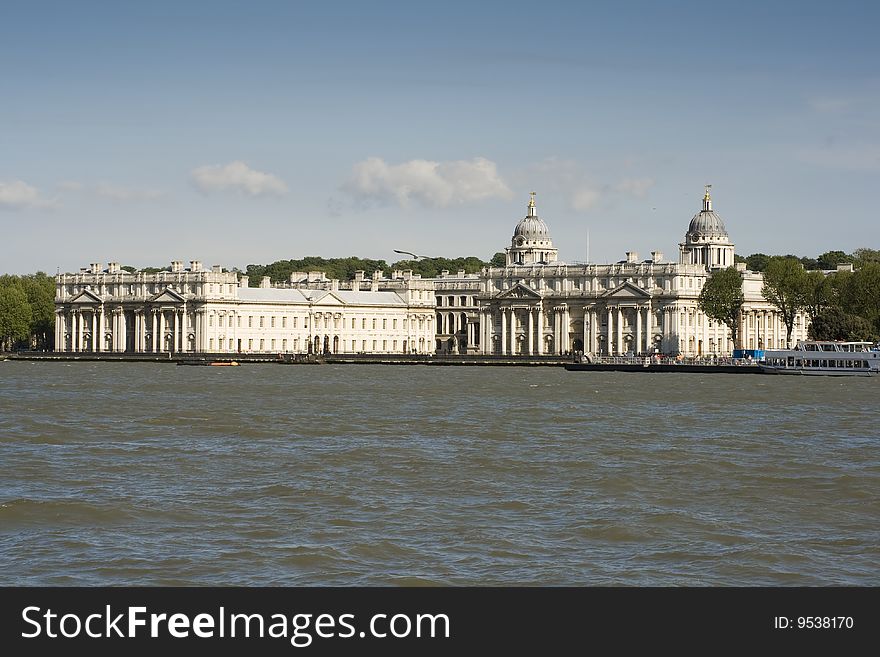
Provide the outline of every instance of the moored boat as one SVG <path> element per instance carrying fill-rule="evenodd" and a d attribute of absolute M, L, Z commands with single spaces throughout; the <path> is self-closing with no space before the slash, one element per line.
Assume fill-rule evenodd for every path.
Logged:
<path fill-rule="evenodd" d="M 799 341 L 792 350 L 766 350 L 763 362 L 759 363 L 762 372 L 770 374 L 844 376 L 873 376 L 880 375 L 880 351 L 873 349 L 870 342 Z"/>

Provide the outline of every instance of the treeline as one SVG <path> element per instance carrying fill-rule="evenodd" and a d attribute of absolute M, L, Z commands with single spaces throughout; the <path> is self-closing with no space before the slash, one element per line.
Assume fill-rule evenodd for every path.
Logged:
<path fill-rule="evenodd" d="M 0 351 L 9 351 L 16 349 L 52 350 L 54 344 L 54 311 L 55 279 L 42 272 L 35 274 L 19 276 L 11 275 L 0 275 Z"/>
<path fill-rule="evenodd" d="M 267 265 L 255 264 L 248 264 L 244 273 L 249 276 L 250 287 L 258 286 L 262 277 L 269 276 L 272 282 L 287 282 L 292 272 L 323 271 L 328 278 L 347 280 L 352 278 L 356 271 L 363 270 L 369 277 L 376 270 L 384 270 L 386 277 L 394 270 L 410 270 L 424 277 L 437 277 L 444 269 L 453 274 L 463 270 L 467 273 L 475 273 L 488 266 L 498 266 L 498 255 L 502 266 L 504 262 L 504 253 L 497 253 L 489 263 L 474 256 L 454 258 L 422 258 L 415 260 L 400 260 L 390 264 L 384 260 L 365 259 L 353 256 L 345 258 L 325 258 L 318 256 L 310 256 L 296 260 L 280 260 Z"/>
<path fill-rule="evenodd" d="M 858 268 L 872 262 L 880 262 L 880 250 L 865 248 L 858 248 L 851 255 L 839 250 L 826 252 L 815 258 L 803 256 L 801 257 L 789 254 L 782 257 L 798 260 L 805 270 L 835 270 L 839 264 L 853 264 L 854 267 Z M 773 256 L 762 253 L 755 253 L 748 256 L 735 255 L 735 261 L 746 263 L 748 269 L 755 272 L 765 272 L 771 258 L 781 256 Z"/>

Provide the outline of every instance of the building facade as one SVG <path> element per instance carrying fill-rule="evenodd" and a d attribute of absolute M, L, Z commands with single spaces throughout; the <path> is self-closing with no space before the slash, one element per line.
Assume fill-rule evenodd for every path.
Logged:
<path fill-rule="evenodd" d="M 627 252 L 625 260 L 611 264 L 560 264 L 546 223 L 538 217 L 533 194 L 526 215 L 517 225 L 506 253 L 506 266 L 483 270 L 481 291 L 478 298 L 481 353 L 507 355 L 561 355 L 581 352 L 604 356 L 648 354 L 729 355 L 735 347 L 725 324 L 711 321 L 698 308 L 699 294 L 713 271 L 734 265 L 734 246 L 720 217 L 713 211 L 710 191 L 707 185 L 701 211 L 694 216 L 679 247 L 679 262 L 665 262 L 662 252 L 652 251 L 650 259 L 640 260 L 636 252 Z M 739 326 L 740 345 L 746 349 L 779 348 L 785 345 L 786 328 L 775 308 L 762 297 L 763 276 L 738 267 L 743 276 L 744 303 Z M 801 312 L 797 318 L 791 340 L 806 339 L 808 326 L 806 313 Z"/>
<path fill-rule="evenodd" d="M 734 265 L 734 246 L 720 217 L 714 212 L 708 185 L 701 210 L 692 218 L 679 249 L 678 262 L 667 262 L 658 250 L 644 261 L 632 250 L 620 263 L 560 263 L 547 224 L 539 217 L 533 192 L 524 218 L 516 224 L 504 265 L 473 274 L 443 272 L 438 278 L 424 279 L 410 271 L 374 272 L 369 279 L 359 271 L 351 281 L 329 280 L 321 272 L 294 272 L 288 282 L 272 284 L 267 276 L 252 288 L 248 277 L 192 261 L 189 268 L 176 260 L 166 272 L 130 272 L 111 261 L 105 270 L 98 262 L 79 272 L 56 276 L 56 352 L 166 353 L 265 353 L 472 354 L 518 356 L 588 354 L 605 356 L 648 354 L 729 355 L 736 346 L 748 349 L 783 348 L 787 331 L 778 313 L 761 295 L 763 277 L 738 265 L 743 278 L 744 304 L 739 327 L 740 345 L 733 345 L 726 325 L 711 321 L 698 309 L 698 296 L 713 271 Z M 806 339 L 808 325 L 806 313 L 799 313 L 791 340 Z"/>

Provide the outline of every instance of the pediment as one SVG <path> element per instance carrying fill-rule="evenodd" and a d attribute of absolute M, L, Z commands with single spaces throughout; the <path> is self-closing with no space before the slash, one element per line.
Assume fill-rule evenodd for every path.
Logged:
<path fill-rule="evenodd" d="M 613 289 L 603 293 L 602 297 L 606 298 L 621 299 L 647 299 L 651 298 L 650 293 L 631 282 L 627 281 Z"/>
<path fill-rule="evenodd" d="M 541 300 L 542 296 L 536 291 L 523 282 L 518 282 L 509 289 L 502 292 L 495 296 L 496 299 L 516 299 Z"/>
<path fill-rule="evenodd" d="M 90 290 L 83 290 L 70 299 L 69 303 L 78 304 L 98 304 L 103 303 L 103 299 Z"/>
<path fill-rule="evenodd" d="M 167 288 L 153 296 L 149 301 L 156 303 L 183 303 L 186 299 L 171 288 Z"/>

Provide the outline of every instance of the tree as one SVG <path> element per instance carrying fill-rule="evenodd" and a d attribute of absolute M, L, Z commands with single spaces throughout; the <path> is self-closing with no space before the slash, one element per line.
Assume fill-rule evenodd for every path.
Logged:
<path fill-rule="evenodd" d="M 880 250 L 863 247 L 854 250 L 853 255 L 854 260 L 857 267 L 861 267 L 871 262 L 880 262 Z"/>
<path fill-rule="evenodd" d="M 770 259 L 764 272 L 764 283 L 762 289 L 762 296 L 775 307 L 782 317 L 786 327 L 786 342 L 790 349 L 791 341 L 791 335 L 797 313 L 805 307 L 806 273 L 801 263 L 795 258 L 773 256 Z"/>
<path fill-rule="evenodd" d="M 489 267 L 505 267 L 506 263 L 506 254 L 503 252 L 496 252 L 493 256 L 489 262 Z"/>
<path fill-rule="evenodd" d="M 31 318 L 29 330 L 32 346 L 37 349 L 44 350 L 50 349 L 54 342 L 54 330 L 55 316 L 54 309 L 55 283 L 54 279 L 43 272 L 37 272 L 36 274 L 21 276 L 20 281 L 21 287 L 27 297 L 27 301 L 31 309 Z"/>
<path fill-rule="evenodd" d="M 811 322 L 821 313 L 833 305 L 834 297 L 834 292 L 831 281 L 821 270 L 810 271 L 805 273 L 804 288 L 804 301 L 805 307 L 809 315 Z"/>
<path fill-rule="evenodd" d="M 726 324 L 730 331 L 734 345 L 738 345 L 738 320 L 744 300 L 742 289 L 742 275 L 733 267 L 715 271 L 708 280 L 701 291 L 698 302 L 700 308 L 710 319 Z"/>
<path fill-rule="evenodd" d="M 757 272 L 762 272 L 765 270 L 770 258 L 768 255 L 761 253 L 755 253 L 746 258 L 747 267 L 750 271 Z"/>
<path fill-rule="evenodd" d="M 839 250 L 834 251 L 829 251 L 824 253 L 818 257 L 817 262 L 820 269 L 827 270 L 832 270 L 836 269 L 838 264 L 843 263 L 849 263 L 853 262 L 853 258 L 844 252 Z"/>
<path fill-rule="evenodd" d="M 809 333 L 811 338 L 815 340 L 838 340 L 843 341 L 860 340 L 871 340 L 874 336 L 871 325 L 864 318 L 844 312 L 840 307 L 830 307 L 818 314 L 811 322 Z"/>
<path fill-rule="evenodd" d="M 25 293 L 19 285 L 1 285 L 0 290 L 0 350 L 11 350 L 17 343 L 27 340 L 30 334 L 31 310 Z"/>
<path fill-rule="evenodd" d="M 842 277 L 843 283 L 840 287 L 840 305 L 845 312 L 864 318 L 873 328 L 875 332 L 880 333 L 880 263 L 869 262 L 859 269 Z"/>

